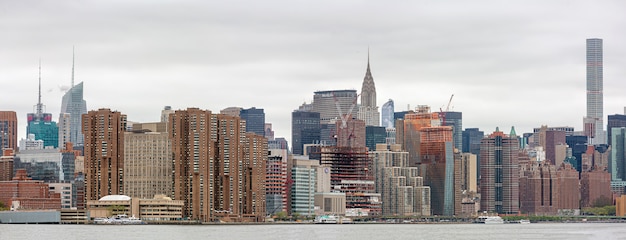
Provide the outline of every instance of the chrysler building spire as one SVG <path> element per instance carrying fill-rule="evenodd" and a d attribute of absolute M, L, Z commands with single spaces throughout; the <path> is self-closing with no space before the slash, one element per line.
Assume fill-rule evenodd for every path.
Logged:
<path fill-rule="evenodd" d="M 370 65 L 369 58 L 370 60 L 369 53 L 369 48 L 368 50 L 368 56 L 366 73 L 362 84 L 361 97 L 361 106 L 367 107 L 371 107 L 373 108 L 377 106 L 376 103 L 376 91 L 374 82 L 373 78 L 371 74 Z"/>

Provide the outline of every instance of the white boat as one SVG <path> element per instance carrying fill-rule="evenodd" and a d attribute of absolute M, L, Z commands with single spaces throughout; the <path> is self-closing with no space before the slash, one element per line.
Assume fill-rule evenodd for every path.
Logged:
<path fill-rule="evenodd" d="M 331 215 L 320 215 L 322 216 L 317 216 L 315 219 L 315 223 L 322 224 L 337 224 L 339 219 L 337 216 Z"/>
<path fill-rule="evenodd" d="M 134 217 L 135 216 L 129 217 L 125 214 L 118 214 L 120 215 L 113 216 L 109 218 L 95 218 L 94 220 L 94 224 L 112 224 L 125 225 L 129 225 L 144 224 L 144 222 L 138 218 Z"/>
<path fill-rule="evenodd" d="M 502 224 L 504 223 L 503 219 L 499 216 L 479 216 L 476 222 L 476 223 L 491 224 Z"/>
<path fill-rule="evenodd" d="M 530 224 L 531 223 L 530 220 L 524 219 L 518 221 L 520 222 L 518 223 L 523 224 Z"/>

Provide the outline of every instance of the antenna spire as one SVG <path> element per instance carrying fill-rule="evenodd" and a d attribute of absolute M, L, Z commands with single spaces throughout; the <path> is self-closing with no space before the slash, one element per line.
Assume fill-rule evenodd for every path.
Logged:
<path fill-rule="evenodd" d="M 41 101 L 41 59 L 39 59 L 39 80 L 38 78 L 39 83 L 38 96 L 38 101 L 36 109 L 36 114 L 40 117 L 43 112 L 43 105 Z"/>
<path fill-rule="evenodd" d="M 75 48 L 73 45 L 72 60 L 72 65 L 71 82 L 71 87 L 75 86 L 74 85 L 74 72 L 75 56 Z"/>

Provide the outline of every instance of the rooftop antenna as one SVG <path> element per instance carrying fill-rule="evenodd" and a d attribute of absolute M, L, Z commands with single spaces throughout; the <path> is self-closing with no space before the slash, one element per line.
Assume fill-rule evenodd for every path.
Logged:
<path fill-rule="evenodd" d="M 39 85 L 38 98 L 38 102 L 36 106 L 36 114 L 38 117 L 42 115 L 43 111 L 43 105 L 41 101 L 41 59 L 39 59 Z"/>
<path fill-rule="evenodd" d="M 72 66 L 71 81 L 71 87 L 75 86 L 74 85 L 74 71 L 75 55 L 75 50 L 74 52 L 75 47 L 73 46 L 72 62 Z"/>

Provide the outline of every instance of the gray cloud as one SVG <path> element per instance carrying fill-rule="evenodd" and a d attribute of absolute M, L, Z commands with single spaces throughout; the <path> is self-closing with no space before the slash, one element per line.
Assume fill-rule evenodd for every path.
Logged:
<path fill-rule="evenodd" d="M 514 124 L 520 133 L 543 124 L 573 126 L 580 130 L 585 112 L 585 38 L 595 37 L 604 38 L 605 74 L 605 114 L 622 113 L 626 100 L 622 92 L 626 85 L 622 79 L 626 74 L 626 50 L 622 43 L 626 41 L 626 20 L 622 13 L 626 2 L 607 1 L 383 1 L 230 1 L 226 2 L 184 1 L 180 2 L 158 1 L 83 1 L 39 2 L 7 1 L 0 3 L 0 29 L 4 30 L 0 43 L 0 85 L 5 86 L 0 95 L 1 109 L 17 110 L 21 123 L 20 131 L 25 130 L 25 116 L 36 102 L 37 62 L 41 56 L 43 89 L 63 89 L 70 84 L 72 44 L 76 46 L 76 82 L 85 81 L 85 96 L 90 110 L 105 107 L 121 111 L 135 121 L 157 121 L 162 106 L 171 104 L 174 108 L 199 107 L 217 112 L 223 108 L 233 106 L 265 108 L 267 121 L 272 122 L 277 136 L 290 137 L 290 113 L 305 101 L 310 102 L 314 91 L 333 89 L 360 89 L 365 70 L 368 46 L 380 105 L 390 98 L 395 100 L 397 110 L 404 110 L 407 105 L 428 104 L 435 110 L 446 104 L 450 95 L 454 93 L 453 108 L 464 113 L 464 127 L 478 127 L 490 133 L 497 125 L 506 130 Z M 58 113 L 63 92 L 53 91 L 44 93 L 43 100 L 49 112 Z"/>

